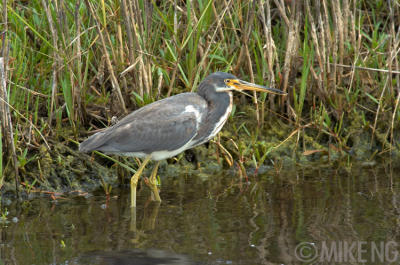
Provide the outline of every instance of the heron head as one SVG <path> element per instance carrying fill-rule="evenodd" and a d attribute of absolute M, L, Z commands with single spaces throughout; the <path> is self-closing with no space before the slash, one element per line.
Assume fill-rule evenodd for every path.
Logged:
<path fill-rule="evenodd" d="M 287 93 L 280 90 L 259 85 L 244 81 L 239 79 L 233 75 L 228 73 L 222 72 L 215 72 L 206 77 L 202 83 L 203 87 L 210 88 L 214 88 L 216 92 L 221 92 L 230 91 L 237 90 L 235 91 L 249 90 L 271 93 L 281 95 L 286 95 Z"/>

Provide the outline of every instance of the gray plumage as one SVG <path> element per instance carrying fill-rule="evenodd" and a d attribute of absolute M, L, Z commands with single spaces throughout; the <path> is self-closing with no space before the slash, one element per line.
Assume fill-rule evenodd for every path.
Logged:
<path fill-rule="evenodd" d="M 152 159 L 159 160 L 174 156 L 179 153 L 185 150 L 206 142 L 220 130 L 225 122 L 231 110 L 232 99 L 232 95 L 230 91 L 222 92 L 217 92 L 216 87 L 225 87 L 224 79 L 229 78 L 235 78 L 234 76 L 226 73 L 218 72 L 208 76 L 199 86 L 197 93 L 183 93 L 161 100 L 154 102 L 139 109 L 126 116 L 115 125 L 93 135 L 79 145 L 79 151 L 86 152 L 96 150 L 104 152 L 142 157 L 152 155 Z"/>

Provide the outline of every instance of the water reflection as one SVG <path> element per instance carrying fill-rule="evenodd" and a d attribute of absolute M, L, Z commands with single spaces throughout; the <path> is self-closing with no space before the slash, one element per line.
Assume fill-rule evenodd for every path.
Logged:
<path fill-rule="evenodd" d="M 378 242 L 399 241 L 399 171 L 394 170 L 395 174 L 384 168 L 354 168 L 350 171 L 326 169 L 276 173 L 272 171 L 256 178 L 250 178 L 250 185 L 240 182 L 235 174 L 222 174 L 208 179 L 197 175 L 184 175 L 163 180 L 162 201 L 161 205 L 149 203 L 147 189 L 140 190 L 136 218 L 132 218 L 127 191 L 114 194 L 107 203 L 104 196 L 65 198 L 52 203 L 50 198 L 39 198 L 23 204 L 13 203 L 3 207 L 2 212 L 7 208 L 9 223 L 0 225 L 0 264 L 124 264 L 125 260 L 134 260 L 138 264 L 156 264 L 163 259 L 164 264 L 196 264 L 301 264 L 299 257 L 295 255 L 296 248 L 300 242 L 311 242 L 318 245 L 326 241 L 348 242 L 359 241 Z M 16 216 L 19 222 L 10 221 Z M 154 256 L 155 252 L 163 256 Z"/>
<path fill-rule="evenodd" d="M 163 250 L 151 249 L 145 250 L 133 249 L 135 250 L 115 251 L 95 251 L 90 253 L 86 253 L 81 257 L 75 260 L 68 262 L 68 264 L 78 264 L 83 265 L 87 264 L 94 265 L 192 265 L 196 264 L 187 257 L 188 256 L 168 252 Z"/>

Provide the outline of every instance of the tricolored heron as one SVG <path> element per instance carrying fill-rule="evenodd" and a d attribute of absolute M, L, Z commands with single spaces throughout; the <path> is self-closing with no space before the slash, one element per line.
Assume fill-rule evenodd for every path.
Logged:
<path fill-rule="evenodd" d="M 156 184 L 156 176 L 160 160 L 172 157 L 186 150 L 207 142 L 219 132 L 228 118 L 233 106 L 232 90 L 249 90 L 272 93 L 282 95 L 287 94 L 279 90 L 262 86 L 240 80 L 232 74 L 221 72 L 215 72 L 206 77 L 199 85 L 197 93 L 183 93 L 151 103 L 131 113 L 112 126 L 91 136 L 80 144 L 79 151 L 86 152 L 97 150 L 107 153 L 144 158 L 142 163 L 135 174 L 131 178 L 131 207 L 136 207 L 136 191 L 138 180 L 146 164 L 151 160 L 157 161 L 149 179 L 149 185 L 157 201 L 161 201 Z"/>

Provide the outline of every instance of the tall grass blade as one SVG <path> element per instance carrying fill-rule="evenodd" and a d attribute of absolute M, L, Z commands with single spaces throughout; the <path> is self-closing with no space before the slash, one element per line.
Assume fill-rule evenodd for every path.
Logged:
<path fill-rule="evenodd" d="M 0 125 L 0 190 L 3 185 L 4 178 L 3 171 L 3 156 L 2 139 L 2 129 Z"/>

